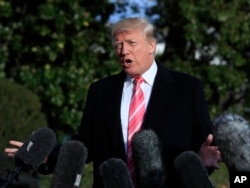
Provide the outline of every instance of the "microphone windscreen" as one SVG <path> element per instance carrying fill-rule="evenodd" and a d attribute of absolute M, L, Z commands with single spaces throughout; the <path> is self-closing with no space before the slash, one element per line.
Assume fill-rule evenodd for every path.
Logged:
<path fill-rule="evenodd" d="M 60 149 L 58 158 L 52 178 L 50 187 L 53 188 L 58 188 L 65 187 L 70 188 L 79 187 L 81 181 L 81 177 L 84 172 L 84 168 L 88 153 L 87 149 L 83 143 L 79 141 L 75 140 L 69 140 L 62 144 L 61 148 Z"/>
<path fill-rule="evenodd" d="M 132 147 L 133 159 L 135 167 L 136 175 L 136 179 L 137 183 L 140 188 L 159 188 L 163 187 L 166 179 L 166 176 L 165 165 L 163 161 L 162 153 L 161 144 L 158 137 L 153 130 L 149 129 L 145 129 L 135 133 L 132 140 Z"/>
<path fill-rule="evenodd" d="M 133 186 L 131 178 L 129 174 L 127 166 L 123 160 L 116 158 L 111 158 L 107 160 L 100 164 L 99 169 L 99 173 L 103 181 L 105 188 L 133 188 Z"/>
<path fill-rule="evenodd" d="M 17 152 L 14 157 L 15 165 L 22 168 L 23 171 L 27 171 L 30 170 L 34 171 L 39 168 L 39 167 L 50 153 L 52 151 L 56 144 L 56 136 L 53 130 L 49 128 L 43 127 L 42 127 L 33 132 L 26 142 L 22 145 Z"/>
<path fill-rule="evenodd" d="M 175 158 L 174 163 L 174 169 L 176 173 L 179 177 L 182 182 L 183 186 L 186 188 L 215 188 L 215 187 L 202 163 L 200 158 L 198 154 L 192 151 L 187 151 L 183 152 Z"/>
<path fill-rule="evenodd" d="M 235 114 L 225 113 L 215 118 L 213 123 L 214 125 L 214 137 L 215 141 L 219 148 L 222 157 L 224 162 L 229 170 L 238 171 L 250 171 L 250 127 L 248 123 L 242 116 Z"/>

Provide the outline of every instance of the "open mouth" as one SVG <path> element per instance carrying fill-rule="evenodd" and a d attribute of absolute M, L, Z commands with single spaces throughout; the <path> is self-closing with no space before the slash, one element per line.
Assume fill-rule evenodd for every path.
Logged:
<path fill-rule="evenodd" d="M 129 68 L 130 67 L 132 62 L 134 62 L 130 59 L 123 59 L 122 62 L 122 66 L 125 68 Z"/>
<path fill-rule="evenodd" d="M 132 62 L 133 61 L 129 59 L 125 59 L 124 63 L 125 62 L 127 64 L 131 64 Z"/>

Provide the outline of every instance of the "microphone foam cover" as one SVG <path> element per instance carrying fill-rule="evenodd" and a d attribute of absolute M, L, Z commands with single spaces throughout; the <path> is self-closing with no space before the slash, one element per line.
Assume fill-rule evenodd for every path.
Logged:
<path fill-rule="evenodd" d="M 215 188 L 215 187 L 210 178 L 205 168 L 202 163 L 200 158 L 198 154 L 192 151 L 186 151 L 184 152 L 183 152 L 175 158 L 174 163 L 174 169 L 177 174 L 180 178 L 184 187 L 187 188 Z"/>
<path fill-rule="evenodd" d="M 163 186 L 165 182 L 166 178 L 166 174 L 165 167 L 162 156 L 161 144 L 158 138 L 158 137 L 153 130 L 149 129 L 144 129 L 146 130 L 142 130 L 135 133 L 132 140 L 132 150 L 134 163 L 136 172 L 137 182 L 138 186 L 141 188 L 159 188 Z"/>
<path fill-rule="evenodd" d="M 83 143 L 79 141 L 75 140 L 69 140 L 62 144 L 62 145 L 60 149 L 58 158 L 52 178 L 51 183 L 51 188 L 57 188 L 66 187 L 68 188 L 79 187 L 81 179 L 81 176 L 84 172 L 84 168 L 88 153 L 87 149 Z"/>
<path fill-rule="evenodd" d="M 39 167 L 45 159 L 50 153 L 52 151 L 56 144 L 56 136 L 53 130 L 49 128 L 43 127 L 42 127 L 33 132 L 32 134 L 17 152 L 14 157 L 15 165 L 19 167 L 23 167 L 22 171 L 23 170 L 26 171 L 30 170 L 34 171 L 39 168 Z"/>
<path fill-rule="evenodd" d="M 127 166 L 123 160 L 116 158 L 111 158 L 107 160 L 100 164 L 99 168 L 99 172 L 102 179 L 105 187 L 108 188 L 133 188 L 133 186 L 131 178 L 128 171 Z"/>
<path fill-rule="evenodd" d="M 242 116 L 235 114 L 225 113 L 215 118 L 213 123 L 214 125 L 214 139 L 218 146 L 222 156 L 223 160 L 229 169 L 229 170 L 240 171 L 250 171 L 250 128 L 248 123 Z"/>

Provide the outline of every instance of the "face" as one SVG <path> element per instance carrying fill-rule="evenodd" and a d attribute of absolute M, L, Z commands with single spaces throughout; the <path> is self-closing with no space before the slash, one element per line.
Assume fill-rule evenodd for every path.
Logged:
<path fill-rule="evenodd" d="M 135 30 L 129 31 L 123 31 L 116 34 L 115 39 L 115 49 L 120 63 L 125 72 L 130 76 L 133 77 L 137 75 L 141 75 L 142 74 L 149 69 L 153 62 L 154 58 L 154 53 L 156 45 L 156 42 L 153 40 L 149 41 L 145 39 L 143 32 L 140 28 Z"/>

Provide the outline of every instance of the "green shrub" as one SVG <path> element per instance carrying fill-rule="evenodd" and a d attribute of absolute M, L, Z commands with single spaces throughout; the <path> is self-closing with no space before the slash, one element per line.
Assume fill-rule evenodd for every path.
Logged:
<path fill-rule="evenodd" d="M 33 93 L 20 85 L 5 79 L 0 79 L 0 120 L 1 124 L 0 129 L 0 134 L 1 138 L 0 149 L 3 150 L 7 145 L 9 140 L 12 139 L 24 141 L 28 138 L 33 131 L 40 127 L 47 127 L 47 122 L 46 118 L 43 113 L 39 110 L 41 109 L 41 104 L 38 97 Z"/>

